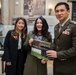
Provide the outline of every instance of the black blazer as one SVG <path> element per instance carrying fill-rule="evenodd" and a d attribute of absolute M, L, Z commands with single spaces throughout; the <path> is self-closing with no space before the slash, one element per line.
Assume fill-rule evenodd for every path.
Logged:
<path fill-rule="evenodd" d="M 58 58 L 54 60 L 54 66 L 56 71 L 64 73 L 76 73 L 76 25 L 70 20 L 68 20 L 65 24 L 60 32 L 58 32 L 59 26 L 59 24 L 55 26 L 55 30 L 54 28 L 55 32 L 55 34 L 54 47 L 53 45 L 54 49 L 58 52 L 57 53 Z M 64 32 L 66 31 L 69 33 Z"/>
<path fill-rule="evenodd" d="M 17 54 L 17 52 L 18 48 L 17 50 L 18 46 L 18 38 L 17 40 L 12 37 L 11 34 L 12 31 L 8 31 L 8 32 L 5 38 L 4 47 L 4 53 L 5 61 L 9 61 L 13 60 L 11 59 L 16 60 Z"/>
<path fill-rule="evenodd" d="M 11 31 L 12 33 L 11 29 L 10 32 L 9 30 L 5 38 L 4 47 L 4 59 L 6 62 L 9 61 L 12 63 L 12 66 L 8 67 L 10 66 L 6 66 L 5 69 L 6 73 L 10 75 L 15 75 L 16 67 L 17 63 L 16 65 L 17 60 L 17 56 L 18 48 L 18 39 L 13 38 L 11 35 Z M 25 59 L 21 59 L 23 60 L 21 61 L 26 60 L 26 52 L 25 55 Z M 22 46 L 25 40 L 22 39 Z M 23 54 L 24 53 L 23 49 L 21 53 Z"/>

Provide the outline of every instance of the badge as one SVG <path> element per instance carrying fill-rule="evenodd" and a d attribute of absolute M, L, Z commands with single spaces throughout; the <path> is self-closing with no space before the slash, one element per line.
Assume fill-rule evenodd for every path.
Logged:
<path fill-rule="evenodd" d="M 69 35 L 70 35 L 70 31 L 66 30 L 62 32 L 62 34 Z"/>

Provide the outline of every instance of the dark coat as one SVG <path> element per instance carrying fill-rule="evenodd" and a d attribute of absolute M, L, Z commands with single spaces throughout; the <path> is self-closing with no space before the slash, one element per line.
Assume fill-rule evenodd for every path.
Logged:
<path fill-rule="evenodd" d="M 8 31 L 8 32 L 5 39 L 4 46 L 4 59 L 7 63 L 9 61 L 10 62 L 11 60 L 12 65 L 10 66 L 6 66 L 5 64 L 5 72 L 9 75 L 16 75 L 16 67 L 17 69 L 16 65 L 17 66 L 16 62 L 17 64 L 17 60 L 18 48 L 18 38 L 17 40 L 11 36 L 11 32 L 13 31 Z M 24 41 L 22 38 L 22 46 Z M 22 49 L 21 54 L 24 53 Z M 23 59 L 21 56 L 21 61 L 23 61 Z M 25 59 L 24 60 L 26 60 L 26 56 Z M 25 55 L 26 55 L 26 54 L 25 53 Z"/>
<path fill-rule="evenodd" d="M 28 52 L 28 53 L 25 65 L 24 74 L 25 75 L 47 75 L 47 64 L 42 64 L 40 59 L 37 58 L 31 55 L 31 52 Z M 28 44 L 28 40 L 31 38 L 34 38 L 32 37 L 33 35 L 31 31 L 28 35 L 26 42 L 25 41 L 25 45 L 27 41 Z M 46 37 L 43 41 L 47 41 Z M 28 45 L 28 47 L 29 47 L 29 46 Z"/>
<path fill-rule="evenodd" d="M 59 24 L 55 26 L 55 35 L 54 48 L 57 52 L 57 56 L 58 56 L 54 61 L 54 68 L 57 72 L 68 73 L 76 73 L 76 25 L 74 24 L 75 23 L 70 20 L 68 20 L 65 24 L 60 32 L 58 32 L 59 26 Z M 69 33 L 64 32 L 66 31 Z"/>

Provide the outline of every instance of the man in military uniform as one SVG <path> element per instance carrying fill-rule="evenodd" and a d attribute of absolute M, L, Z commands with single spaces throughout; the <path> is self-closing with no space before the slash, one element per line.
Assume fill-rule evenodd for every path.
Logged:
<path fill-rule="evenodd" d="M 55 33 L 55 37 L 53 45 L 51 46 L 51 50 L 46 51 L 46 55 L 49 57 L 53 57 L 54 59 L 54 66 L 53 64 L 54 68 L 54 75 L 75 75 L 76 73 L 76 24 L 74 24 L 74 22 L 69 19 L 70 9 L 69 10 L 69 5 L 67 3 L 63 2 L 59 2 L 55 7 L 55 14 L 57 18 L 59 21 L 59 22 L 55 27 L 54 29 Z"/>

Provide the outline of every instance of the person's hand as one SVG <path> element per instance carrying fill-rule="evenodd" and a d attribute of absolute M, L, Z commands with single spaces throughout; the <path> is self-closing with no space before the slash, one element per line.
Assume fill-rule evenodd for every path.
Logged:
<path fill-rule="evenodd" d="M 32 44 L 34 40 L 34 39 L 31 38 L 29 41 L 29 45 L 32 46 Z"/>
<path fill-rule="evenodd" d="M 42 64 L 46 64 L 47 62 L 47 60 L 43 59 L 41 61 Z"/>
<path fill-rule="evenodd" d="M 11 62 L 5 62 L 7 66 L 11 66 Z"/>
<path fill-rule="evenodd" d="M 41 57 L 36 57 L 39 59 L 41 59 Z"/>
<path fill-rule="evenodd" d="M 46 55 L 49 57 L 57 58 L 57 52 L 53 50 L 48 50 L 47 52 L 46 50 Z"/>

